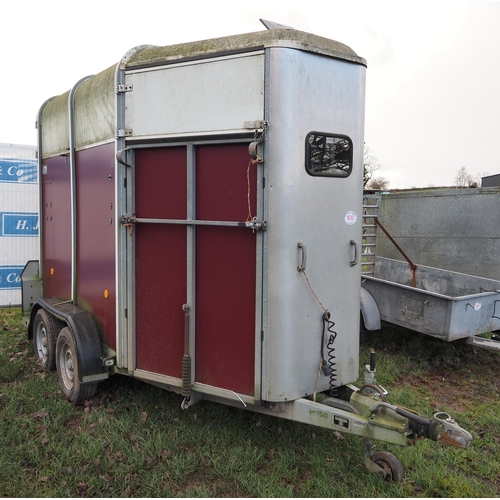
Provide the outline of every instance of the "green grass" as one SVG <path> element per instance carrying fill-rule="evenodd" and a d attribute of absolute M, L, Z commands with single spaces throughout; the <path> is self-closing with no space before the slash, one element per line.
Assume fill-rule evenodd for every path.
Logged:
<path fill-rule="evenodd" d="M 500 355 L 461 344 L 449 344 L 423 336 L 389 329 L 372 336 L 370 343 L 378 352 L 377 381 L 389 390 L 391 402 L 412 408 L 428 416 L 437 410 L 448 410 L 463 427 L 473 433 L 475 440 L 468 450 L 446 448 L 435 442 L 424 440 L 411 447 L 377 446 L 397 454 L 405 470 L 404 482 L 392 485 L 364 468 L 363 461 L 363 442 L 359 438 L 209 402 L 201 402 L 186 411 L 180 410 L 181 397 L 126 377 L 116 376 L 101 384 L 95 398 L 87 405 L 73 406 L 62 397 L 55 375 L 41 370 L 37 365 L 18 309 L 0 309 L 0 496 L 13 497 L 498 497 L 500 493 L 500 425 Z M 368 361 L 368 348 L 362 346 L 360 362 L 362 368 Z"/>

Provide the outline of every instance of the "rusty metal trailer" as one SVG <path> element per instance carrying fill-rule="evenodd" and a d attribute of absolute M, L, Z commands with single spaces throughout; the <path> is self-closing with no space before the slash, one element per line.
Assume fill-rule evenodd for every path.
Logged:
<path fill-rule="evenodd" d="M 381 320 L 447 341 L 467 338 L 472 343 L 489 347 L 496 347 L 498 343 L 486 339 L 476 338 L 480 334 L 500 330 L 500 281 L 419 265 L 413 272 L 405 262 L 376 256 L 373 276 L 363 276 L 362 285 L 373 297 L 377 305 Z"/>
<path fill-rule="evenodd" d="M 371 438 L 402 445 L 410 438 L 425 437 L 466 448 L 473 438 L 444 413 L 428 419 L 388 403 L 384 391 L 374 383 L 374 364 L 367 368 L 367 382 L 360 389 L 352 385 L 359 377 L 360 254 L 362 198 L 365 61 L 345 44 L 287 28 L 164 47 L 140 46 L 128 51 L 116 66 L 81 80 L 71 90 L 42 104 L 38 117 L 41 218 L 41 259 L 27 264 L 22 277 L 24 309 L 38 360 L 48 369 L 56 369 L 63 394 L 77 404 L 93 395 L 99 382 L 114 373 L 130 376 L 181 394 L 184 410 L 202 398 L 357 435 L 365 439 L 365 462 L 368 467 L 398 481 L 402 476 L 400 464 L 391 453 L 374 453 Z"/>
<path fill-rule="evenodd" d="M 496 350 L 500 349 L 500 341 L 495 338 L 496 334 L 487 339 L 478 335 L 490 332 L 497 332 L 500 328 L 500 281 L 414 263 L 385 227 L 379 220 L 380 202 L 380 193 L 365 192 L 364 198 L 361 305 L 362 329 L 369 330 L 379 330 L 382 321 L 447 341 L 463 339 L 474 345 Z M 395 260 L 377 255 L 378 229 L 382 230 L 406 261 Z"/>

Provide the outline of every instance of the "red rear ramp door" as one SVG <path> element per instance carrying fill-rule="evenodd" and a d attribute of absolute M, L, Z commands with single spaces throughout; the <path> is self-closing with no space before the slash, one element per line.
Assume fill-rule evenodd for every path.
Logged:
<path fill-rule="evenodd" d="M 159 148 L 137 150 L 135 158 L 136 224 L 135 240 L 136 318 L 136 369 L 178 379 L 182 378 L 182 359 L 184 351 L 184 304 L 189 304 L 191 333 L 190 352 L 193 362 L 193 382 L 253 396 L 255 372 L 256 304 L 256 234 L 241 225 L 256 209 L 256 169 L 254 164 L 247 173 L 249 163 L 248 144 L 235 143 Z"/>
<path fill-rule="evenodd" d="M 197 226 L 196 252 L 196 381 L 250 395 L 254 392 L 256 266 L 256 237 L 248 227 Z M 238 222 L 245 221 L 248 215 L 248 201 L 249 191 L 255 214 L 255 166 L 251 171 L 252 177 L 249 190 L 247 185 L 248 145 L 232 145 L 199 147 L 196 152 L 197 206 L 197 219 L 207 221 L 227 221 Z"/>
<path fill-rule="evenodd" d="M 135 175 L 136 211 L 137 218 L 151 219 L 158 222 L 136 224 L 135 228 L 136 330 L 136 369 L 174 377 L 181 377 L 181 361 L 183 354 L 183 333 L 184 323 L 182 306 L 186 303 L 186 289 L 187 229 L 185 225 L 166 224 L 159 221 L 186 219 L 187 210 L 186 147 L 171 147 L 173 148 L 143 149 L 136 151 L 136 171 Z"/>

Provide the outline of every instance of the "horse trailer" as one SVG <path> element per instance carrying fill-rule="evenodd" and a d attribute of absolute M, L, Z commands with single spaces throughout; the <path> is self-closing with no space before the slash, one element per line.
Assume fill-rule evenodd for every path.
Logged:
<path fill-rule="evenodd" d="M 40 181 L 40 260 L 28 262 L 22 276 L 23 305 L 38 360 L 46 369 L 56 370 L 63 393 L 74 404 L 93 396 L 98 383 L 113 373 L 130 376 L 181 394 L 183 410 L 204 399 L 361 436 L 365 441 L 365 464 L 389 478 L 401 480 L 401 465 L 391 453 L 374 451 L 371 439 L 402 445 L 409 439 L 424 437 L 467 448 L 473 438 L 444 411 L 429 419 L 387 403 L 385 391 L 374 383 L 374 365 L 367 367 L 366 383 L 359 389 L 352 384 L 359 378 L 359 333 L 361 270 L 363 147 L 366 62 L 350 48 L 338 42 L 296 30 L 278 29 L 168 46 L 139 46 L 126 53 L 117 65 L 79 81 L 70 91 L 43 103 L 37 120 Z"/>

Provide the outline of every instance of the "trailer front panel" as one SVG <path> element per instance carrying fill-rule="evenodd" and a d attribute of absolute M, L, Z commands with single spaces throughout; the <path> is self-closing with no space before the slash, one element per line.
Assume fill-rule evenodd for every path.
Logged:
<path fill-rule="evenodd" d="M 270 50 L 270 79 L 268 154 L 268 201 L 267 282 L 268 298 L 266 320 L 265 361 L 263 367 L 263 398 L 273 401 L 284 401 L 310 394 L 314 389 L 325 390 L 331 385 L 342 385 L 356 380 L 359 373 L 358 357 L 359 341 L 359 291 L 360 267 L 356 260 L 357 245 L 361 242 L 361 216 L 362 194 L 359 190 L 363 169 L 364 66 L 292 49 L 274 48 Z M 350 173 L 340 169 L 320 170 L 311 175 L 309 164 L 322 139 L 351 147 L 352 163 Z M 330 347 L 325 346 L 325 357 L 335 371 L 335 376 L 318 375 L 318 356 L 322 349 L 322 328 L 323 306 L 330 313 L 336 338 Z M 304 274 L 296 271 L 302 257 L 297 242 L 303 243 L 307 257 Z"/>

